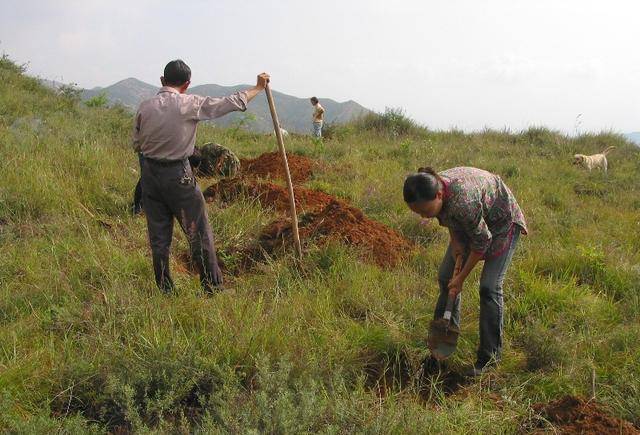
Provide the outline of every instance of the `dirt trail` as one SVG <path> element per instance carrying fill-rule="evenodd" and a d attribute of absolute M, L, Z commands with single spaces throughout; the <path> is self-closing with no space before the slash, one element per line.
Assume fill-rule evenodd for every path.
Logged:
<path fill-rule="evenodd" d="M 254 159 L 240 159 L 242 176 L 249 177 L 269 178 L 276 179 L 285 180 L 285 173 L 281 157 L 278 151 L 261 155 Z M 316 161 L 307 157 L 295 154 L 287 153 L 287 158 L 292 181 L 298 183 L 306 181 L 312 176 L 314 171 L 319 165 Z"/>
<path fill-rule="evenodd" d="M 596 402 L 572 396 L 567 396 L 549 403 L 541 403 L 533 406 L 534 411 L 554 425 L 563 434 L 622 434 L 626 435 L 636 434 L 640 434 L 640 430 L 634 427 L 632 423 L 612 416 L 606 411 Z M 544 433 L 544 429 L 541 429 L 533 433 Z"/>

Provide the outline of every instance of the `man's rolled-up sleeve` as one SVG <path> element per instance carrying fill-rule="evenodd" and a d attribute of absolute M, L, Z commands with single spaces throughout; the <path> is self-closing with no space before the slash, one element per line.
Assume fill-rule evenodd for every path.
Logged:
<path fill-rule="evenodd" d="M 225 97 L 205 97 L 197 96 L 197 108 L 195 118 L 199 121 L 215 119 L 235 111 L 245 111 L 247 107 L 247 94 L 244 90 Z"/>

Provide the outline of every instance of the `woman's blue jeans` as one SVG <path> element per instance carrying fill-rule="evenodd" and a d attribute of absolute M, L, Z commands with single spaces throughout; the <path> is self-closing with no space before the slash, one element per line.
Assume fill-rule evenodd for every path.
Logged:
<path fill-rule="evenodd" d="M 509 248 L 499 256 L 485 260 L 480 280 L 480 306 L 479 327 L 480 341 L 477 353 L 477 363 L 482 366 L 500 359 L 502 347 L 503 323 L 503 284 L 504 278 L 510 264 L 518 242 L 520 234 L 517 228 L 514 228 L 514 234 Z M 448 297 L 448 284 L 453 274 L 455 262 L 452 256 L 452 248 L 449 246 L 439 269 L 438 277 L 440 293 L 435 309 L 434 318 L 442 318 Z M 454 304 L 451 320 L 454 325 L 459 328 L 460 322 L 460 314 L 461 294 L 459 294 Z"/>

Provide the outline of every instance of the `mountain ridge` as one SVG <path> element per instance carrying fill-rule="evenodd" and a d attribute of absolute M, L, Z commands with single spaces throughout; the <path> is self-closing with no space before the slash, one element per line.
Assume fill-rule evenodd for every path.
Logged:
<path fill-rule="evenodd" d="M 129 77 L 108 86 L 82 90 L 81 99 L 87 100 L 104 93 L 111 104 L 120 104 L 135 111 L 140 102 L 155 95 L 159 87 L 147 83 L 133 77 Z M 273 90 L 273 94 L 282 127 L 290 132 L 305 133 L 311 129 L 311 116 L 313 109 L 307 98 L 301 98 Z M 215 125 L 226 127 L 241 123 L 249 130 L 259 132 L 272 132 L 273 126 L 266 98 L 258 96 L 249 106 L 246 112 L 235 112 L 219 119 L 211 121 Z M 353 100 L 339 102 L 332 99 L 318 97 L 326 111 L 325 119 L 327 123 L 345 123 L 371 112 L 371 111 Z M 225 96 L 251 87 L 245 84 L 226 86 L 215 84 L 204 84 L 191 87 L 186 93 L 215 97 Z"/>

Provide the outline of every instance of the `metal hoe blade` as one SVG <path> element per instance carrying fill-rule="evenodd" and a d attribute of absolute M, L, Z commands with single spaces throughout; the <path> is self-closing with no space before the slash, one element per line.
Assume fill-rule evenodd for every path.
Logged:
<path fill-rule="evenodd" d="M 453 307 L 456 299 L 450 295 L 448 298 L 443 317 L 442 318 L 431 321 L 427 343 L 433 357 L 437 360 L 441 361 L 447 358 L 456 350 L 458 338 L 460 333 L 459 329 L 451 324 L 451 318 Z M 462 258 L 457 256 L 454 271 L 454 276 L 461 272 L 462 266 Z"/>
<path fill-rule="evenodd" d="M 430 325 L 428 341 L 428 346 L 433 357 L 438 360 L 443 360 L 447 358 L 456 350 L 459 333 L 459 329 L 450 324 L 449 320 L 442 318 L 441 319 L 433 320 Z"/>

